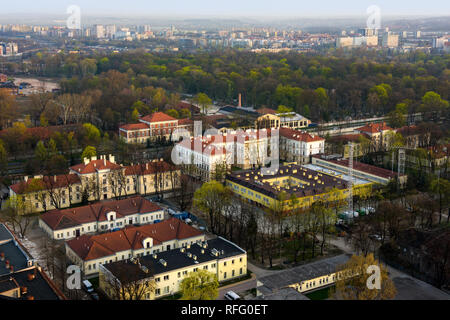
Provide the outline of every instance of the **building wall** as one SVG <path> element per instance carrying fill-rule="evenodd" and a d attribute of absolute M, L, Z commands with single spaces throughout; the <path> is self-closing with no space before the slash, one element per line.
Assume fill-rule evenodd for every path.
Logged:
<path fill-rule="evenodd" d="M 148 291 L 144 295 L 144 300 L 151 300 L 178 293 L 180 290 L 180 285 L 183 279 L 192 273 L 203 269 L 213 273 L 217 276 L 219 283 L 236 279 L 243 277 L 247 274 L 247 254 L 243 254 L 223 259 L 220 258 L 206 262 L 188 266 L 170 271 L 165 273 L 159 273 L 145 280 L 155 281 L 156 288 L 155 292 Z M 99 273 L 99 283 L 100 289 L 104 292 L 111 298 L 114 296 L 114 292 L 108 282 L 107 278 L 112 276 L 109 272 L 102 267 Z"/>
<path fill-rule="evenodd" d="M 170 240 L 158 245 L 154 245 L 152 244 L 150 248 L 144 248 L 136 250 L 129 249 L 121 252 L 117 252 L 113 255 L 96 259 L 85 261 L 80 257 L 65 243 L 66 251 L 66 255 L 71 261 L 79 266 L 86 276 L 97 274 L 99 270 L 99 264 L 104 264 L 142 256 L 149 255 L 173 249 L 180 248 L 184 245 L 204 241 L 205 239 L 205 235 L 200 235 L 195 237 L 180 240 L 176 239 Z"/>

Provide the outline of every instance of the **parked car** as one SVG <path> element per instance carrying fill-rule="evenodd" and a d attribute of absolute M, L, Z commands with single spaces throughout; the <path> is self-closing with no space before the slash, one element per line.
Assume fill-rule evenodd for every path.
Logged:
<path fill-rule="evenodd" d="M 375 240 L 377 241 L 381 241 L 382 239 L 381 235 L 375 234 L 371 235 L 369 235 L 370 238 Z"/>
<path fill-rule="evenodd" d="M 85 280 L 81 283 L 83 283 L 83 286 L 86 292 L 87 291 L 89 293 L 95 292 L 94 291 L 93 285 L 87 280 Z"/>
<path fill-rule="evenodd" d="M 224 296 L 225 298 L 225 299 L 233 301 L 239 300 L 241 299 L 239 295 L 238 295 L 234 292 L 232 291 L 227 292 Z"/>
<path fill-rule="evenodd" d="M 97 293 L 93 292 L 92 294 L 91 292 L 91 297 L 92 299 L 97 301 L 100 300 L 99 295 Z"/>

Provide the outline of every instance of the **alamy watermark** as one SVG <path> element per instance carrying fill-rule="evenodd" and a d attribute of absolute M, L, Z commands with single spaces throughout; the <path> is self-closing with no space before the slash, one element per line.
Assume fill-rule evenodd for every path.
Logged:
<path fill-rule="evenodd" d="M 72 5 L 67 8 L 66 13 L 70 15 L 67 19 L 66 21 L 66 25 L 68 29 L 77 29 L 77 30 L 81 29 L 81 8 L 76 5 Z"/>
<path fill-rule="evenodd" d="M 367 8 L 366 13 L 369 15 L 367 19 L 366 24 L 368 29 L 381 29 L 381 10 L 379 6 L 376 5 L 372 5 Z"/>
<path fill-rule="evenodd" d="M 80 290 L 81 288 L 81 271 L 79 266 L 75 265 L 71 265 L 67 268 L 66 273 L 70 275 L 67 279 L 66 282 L 66 287 L 70 290 Z"/>
<path fill-rule="evenodd" d="M 217 163 L 221 162 L 227 165 L 253 165 L 261 168 L 261 174 L 266 175 L 275 174 L 279 168 L 279 129 L 272 129 L 228 130 L 224 133 L 220 133 L 217 129 L 208 129 L 202 134 L 202 121 L 194 121 L 193 137 L 185 128 L 178 128 L 173 131 L 172 136 L 172 141 L 176 142 L 171 155 L 173 163 L 177 165 L 194 165 L 200 167 L 211 164 L 209 157 L 214 156 Z"/>
<path fill-rule="evenodd" d="M 379 266 L 377 265 L 371 265 L 367 268 L 366 273 L 370 275 L 367 280 L 366 284 L 368 289 L 371 290 L 381 290 L 381 271 Z"/>

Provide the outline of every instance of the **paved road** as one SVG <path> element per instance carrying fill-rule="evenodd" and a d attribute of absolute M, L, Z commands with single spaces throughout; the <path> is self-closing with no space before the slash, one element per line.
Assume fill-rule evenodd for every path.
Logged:
<path fill-rule="evenodd" d="M 415 278 L 397 269 L 387 265 L 388 272 L 398 291 L 397 295 L 393 300 L 450 300 L 450 295 L 439 289 L 425 282 Z M 355 252 L 351 245 L 347 244 L 343 238 L 336 238 L 334 239 L 330 239 L 330 243 L 334 245 L 346 253 L 350 254 L 354 254 Z"/>
<path fill-rule="evenodd" d="M 241 283 L 237 283 L 234 285 L 229 286 L 219 289 L 219 295 L 217 299 L 218 300 L 225 300 L 224 295 L 225 293 L 229 291 L 233 291 L 239 295 L 243 298 L 244 294 L 244 292 L 252 289 L 256 288 L 256 281 L 257 283 L 256 277 L 254 277 L 248 281 Z"/>

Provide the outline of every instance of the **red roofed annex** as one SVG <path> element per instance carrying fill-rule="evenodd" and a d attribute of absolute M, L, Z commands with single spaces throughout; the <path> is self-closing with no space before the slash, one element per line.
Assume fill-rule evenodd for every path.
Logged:
<path fill-rule="evenodd" d="M 156 224 L 151 224 L 138 227 L 132 226 L 126 227 L 119 231 L 92 236 L 84 235 L 66 242 L 66 253 L 69 259 L 80 266 L 87 275 L 97 273 L 99 264 L 104 264 L 147 255 L 181 247 L 205 240 L 205 235 L 200 231 L 188 225 L 179 219 L 172 218 Z"/>

